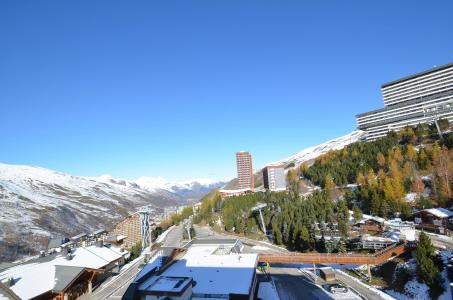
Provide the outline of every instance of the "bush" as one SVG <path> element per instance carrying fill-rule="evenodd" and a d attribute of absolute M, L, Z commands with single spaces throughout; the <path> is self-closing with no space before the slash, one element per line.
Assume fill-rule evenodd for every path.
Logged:
<path fill-rule="evenodd" d="M 141 255 L 142 247 L 142 246 L 141 242 L 138 242 L 130 248 L 130 254 L 131 252 L 130 260 L 134 260 L 135 259 Z"/>

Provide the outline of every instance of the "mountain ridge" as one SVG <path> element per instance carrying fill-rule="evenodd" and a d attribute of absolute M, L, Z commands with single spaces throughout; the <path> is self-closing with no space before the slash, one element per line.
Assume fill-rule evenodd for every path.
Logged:
<path fill-rule="evenodd" d="M 166 182 L 160 186 L 156 185 L 152 188 L 140 186 L 137 182 L 104 176 L 98 177 L 89 177 L 75 176 L 41 167 L 22 165 L 0 164 L 0 261 L 13 259 L 28 253 L 33 249 L 40 249 L 50 237 L 56 235 L 69 236 L 102 228 L 109 229 L 117 222 L 140 207 L 148 206 L 157 213 L 161 213 L 165 207 L 183 205 L 197 200 L 212 189 L 224 183 L 205 180 L 201 183 L 195 181 L 179 183 Z"/>

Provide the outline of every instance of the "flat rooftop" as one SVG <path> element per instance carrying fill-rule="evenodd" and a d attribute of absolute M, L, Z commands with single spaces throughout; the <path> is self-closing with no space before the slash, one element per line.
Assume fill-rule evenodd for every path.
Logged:
<path fill-rule="evenodd" d="M 225 250 L 224 240 L 219 241 L 215 245 L 215 240 L 211 240 L 209 244 L 199 243 L 192 244 L 183 257 L 175 262 L 159 276 L 165 277 L 184 278 L 191 278 L 193 281 L 192 293 L 195 298 L 199 295 L 205 294 L 216 295 L 221 298 L 230 294 L 239 294 L 248 295 L 250 291 L 255 275 L 258 254 L 251 254 L 237 253 Z M 140 285 L 139 290 L 146 293 L 148 287 L 152 286 L 158 276 L 153 276 Z"/>
<path fill-rule="evenodd" d="M 449 63 L 439 66 L 420 72 L 407 76 L 403 77 L 399 79 L 395 80 L 382 84 L 381 88 L 384 88 L 392 85 L 395 84 L 418 77 L 431 73 L 436 72 L 441 70 L 446 69 L 453 66 L 453 62 L 451 63 Z"/>
<path fill-rule="evenodd" d="M 154 282 L 150 283 L 150 285 L 146 288 L 147 294 L 156 295 L 165 295 L 174 293 L 175 294 L 179 294 L 183 293 L 186 289 L 192 282 L 192 278 L 186 277 L 177 277 L 161 276 L 156 277 Z"/>

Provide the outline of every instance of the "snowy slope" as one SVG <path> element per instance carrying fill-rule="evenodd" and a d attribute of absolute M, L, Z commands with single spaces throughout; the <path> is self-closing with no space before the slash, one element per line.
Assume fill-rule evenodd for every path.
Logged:
<path fill-rule="evenodd" d="M 309 161 L 313 160 L 319 156 L 328 152 L 332 150 L 339 150 L 352 143 L 359 141 L 365 137 L 365 132 L 357 130 L 350 133 L 346 135 L 326 142 L 319 145 L 307 148 L 302 150 L 296 154 L 282 160 L 275 162 L 269 164 L 274 165 L 288 165 L 294 163 L 296 166 Z"/>
<path fill-rule="evenodd" d="M 346 135 L 340 137 L 312 147 L 307 148 L 302 150 L 296 154 L 281 160 L 266 164 L 269 165 L 283 165 L 286 167 L 292 164 L 296 166 L 306 162 L 309 163 L 311 162 L 319 156 L 328 152 L 332 150 L 337 150 L 342 149 L 346 146 L 352 143 L 359 141 L 365 137 L 365 132 L 356 130 Z M 262 184 L 263 181 L 261 169 L 257 169 L 259 170 L 254 170 L 255 184 Z M 226 184 L 224 188 L 227 189 L 237 189 L 238 184 L 237 177 Z"/>
<path fill-rule="evenodd" d="M 198 199 L 213 188 L 222 184 L 211 181 L 172 183 L 161 178 L 132 181 L 112 178 L 108 175 L 94 178 L 73 176 L 39 167 L 0 164 L 0 261 L 17 256 L 28 249 L 44 243 L 50 235 L 60 234 L 66 236 L 101 228 L 109 228 L 129 213 L 144 205 L 149 205 L 159 212 L 165 207 L 185 204 L 189 200 Z M 153 185 L 147 186 L 144 182 L 154 181 Z"/>

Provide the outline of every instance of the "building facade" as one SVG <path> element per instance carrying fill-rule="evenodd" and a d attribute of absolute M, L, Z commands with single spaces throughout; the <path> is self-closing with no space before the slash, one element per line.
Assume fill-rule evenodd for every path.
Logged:
<path fill-rule="evenodd" d="M 238 189 L 248 189 L 252 191 L 254 190 L 254 181 L 252 161 L 252 157 L 250 153 L 246 151 L 241 151 L 236 153 L 237 174 L 238 176 Z"/>
<path fill-rule="evenodd" d="M 430 209 L 425 209 L 414 213 L 413 218 L 417 229 L 430 231 L 443 234 L 450 235 L 450 232 L 453 231 L 453 212 L 447 209 L 443 208 L 432 208 Z"/>
<path fill-rule="evenodd" d="M 265 189 L 269 191 L 282 191 L 286 190 L 286 180 L 285 175 L 284 166 L 280 165 L 276 166 L 266 166 L 263 170 L 263 181 Z"/>
<path fill-rule="evenodd" d="M 453 120 L 453 62 L 445 65 L 399 79 L 382 85 L 381 89 L 384 101 L 384 108 L 356 115 L 358 129 L 366 131 L 367 135 L 365 140 L 374 140 L 385 135 L 390 131 L 397 131 L 407 126 L 415 126 L 422 123 L 431 123 L 436 119 L 448 119 L 451 123 Z"/>
<path fill-rule="evenodd" d="M 124 246 L 129 248 L 142 241 L 141 225 L 141 221 L 139 213 L 134 213 L 126 218 L 115 226 L 114 231 L 113 229 L 114 234 L 119 235 L 126 236 L 123 243 Z"/>

